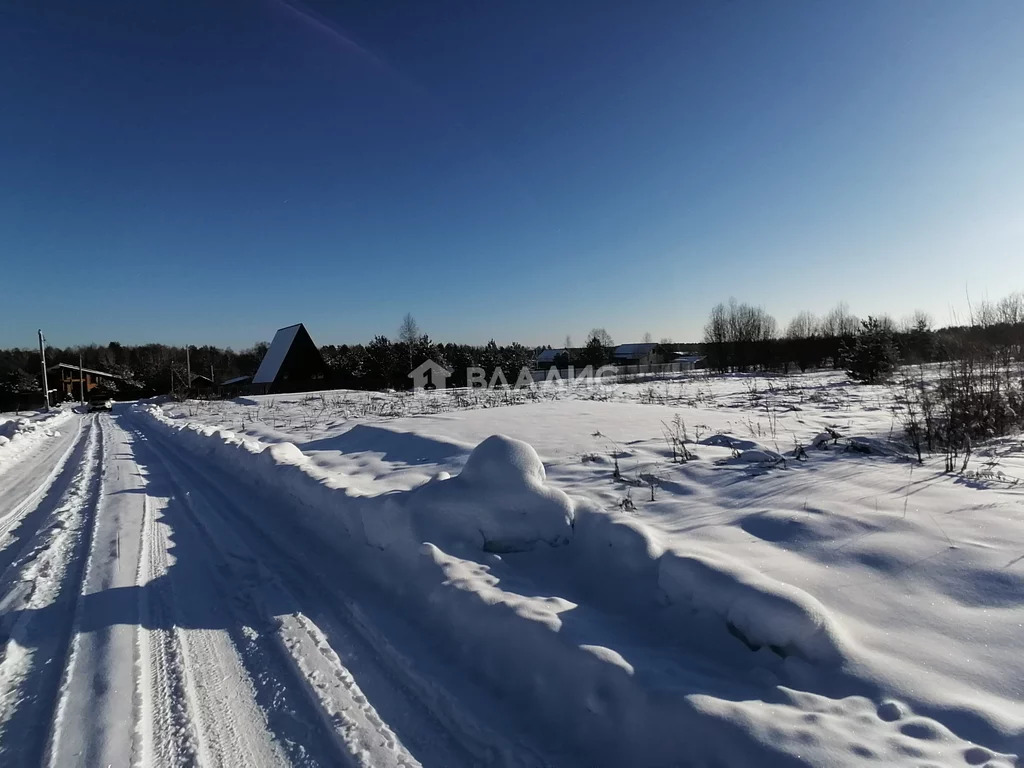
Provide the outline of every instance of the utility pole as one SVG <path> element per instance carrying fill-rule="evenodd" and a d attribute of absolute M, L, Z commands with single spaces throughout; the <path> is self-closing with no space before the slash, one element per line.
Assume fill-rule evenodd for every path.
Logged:
<path fill-rule="evenodd" d="M 84 379 L 83 360 L 81 352 L 79 358 L 80 390 L 80 399 L 81 405 L 85 406 L 85 400 L 84 396 L 85 392 L 85 384 Z"/>
<path fill-rule="evenodd" d="M 42 379 L 44 392 L 45 408 L 46 412 L 50 410 L 49 392 L 48 385 L 46 365 L 45 354 L 45 341 L 41 329 L 39 329 L 38 334 L 41 360 L 42 374 Z"/>
<path fill-rule="evenodd" d="M 192 380 L 191 374 L 190 357 L 190 345 L 186 345 L 186 366 L 187 370 L 186 381 L 186 390 L 190 389 Z"/>

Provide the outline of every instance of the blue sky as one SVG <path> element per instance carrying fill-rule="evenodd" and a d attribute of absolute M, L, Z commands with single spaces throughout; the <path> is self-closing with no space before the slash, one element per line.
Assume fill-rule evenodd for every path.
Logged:
<path fill-rule="evenodd" d="M 731 296 L 767 307 L 782 324 L 802 309 L 823 313 L 841 299 L 857 314 L 927 310 L 943 325 L 974 300 L 1024 289 L 1024 2 L 996 0 L 977 2 L 547 2 L 181 2 L 11 3 L 0 0 L 0 345 L 32 345 L 37 326 L 57 345 L 115 340 L 247 346 L 301 320 L 320 344 L 364 341 L 379 333 L 394 336 L 406 311 L 436 340 L 558 344 L 602 325 L 621 343 L 643 335 L 695 341 L 712 304 Z"/>

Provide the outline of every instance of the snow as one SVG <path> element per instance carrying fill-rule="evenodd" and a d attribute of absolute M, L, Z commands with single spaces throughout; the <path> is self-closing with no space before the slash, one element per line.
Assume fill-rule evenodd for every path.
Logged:
<path fill-rule="evenodd" d="M 73 411 L 66 407 L 46 412 L 39 413 L 31 417 L 12 414 L 0 414 L 0 478 L 8 466 L 12 466 L 24 458 L 30 456 L 40 448 L 41 443 L 61 437 L 60 427 L 73 417 Z"/>
<path fill-rule="evenodd" d="M 470 455 L 462 471 L 456 478 L 434 482 L 412 492 L 407 505 L 410 514 L 420 519 L 421 536 L 446 539 L 463 539 L 466 534 L 485 551 L 494 552 L 526 551 L 541 543 L 559 547 L 571 539 L 574 514 L 573 503 L 564 492 L 546 486 L 543 465 L 533 448 L 526 443 L 495 434 L 481 442 Z"/>
<path fill-rule="evenodd" d="M 262 383 L 266 384 L 273 383 L 302 324 L 296 324 L 278 330 L 275 335 L 253 379 L 254 384 Z"/>
<path fill-rule="evenodd" d="M 1024 746 L 1024 530 L 1019 478 L 1024 472 L 1024 444 L 1016 437 L 977 447 L 968 474 L 946 475 L 940 457 L 916 464 L 902 444 L 888 388 L 850 385 L 837 373 L 772 378 L 695 375 L 606 386 L 546 386 L 534 393 L 322 393 L 257 397 L 214 403 L 145 404 L 97 419 L 105 432 L 99 459 L 82 437 L 68 465 L 107 466 L 98 503 L 61 506 L 58 479 L 53 509 L 83 510 L 95 520 L 93 553 L 83 569 L 89 592 L 115 586 L 117 558 L 100 557 L 112 537 L 144 542 L 126 554 L 149 619 L 125 618 L 111 654 L 134 637 L 147 648 L 140 691 L 181 688 L 184 711 L 170 711 L 157 693 L 142 695 L 148 754 L 217 760 L 247 740 L 251 764 L 301 760 L 281 747 L 310 732 L 308 759 L 352 764 L 663 765 L 1012 765 Z M 76 679 L 105 664 L 104 645 L 88 639 L 90 599 L 78 611 L 68 684 L 57 698 L 41 697 L 72 713 L 83 695 Z M 72 582 L 81 549 L 53 548 L 52 579 Z M 57 730 L 67 751 L 97 740 L 67 716 Z M 675 462 L 665 435 L 671 425 L 685 432 L 690 459 Z M 0 615 L 19 600 L 13 576 L 0 582 Z M 22 672 L 3 681 L 43 679 L 9 647 Z M 113 697 L 102 711 L 124 712 L 125 700 Z M 283 717 L 283 707 L 300 714 L 301 726 Z M 212 694 L 221 678 L 229 700 Z M 28 546 L 25 567 L 42 555 Z M 194 736 L 175 742 L 176 727 Z"/>
<path fill-rule="evenodd" d="M 825 607 L 804 591 L 766 577 L 753 569 L 719 555 L 713 558 L 697 553 L 672 553 L 661 556 L 658 568 L 658 585 L 668 603 L 712 611 L 742 634 L 744 641 L 753 648 L 768 646 L 781 655 L 794 654 L 811 661 L 834 664 L 842 662 L 844 651 L 839 630 Z"/>

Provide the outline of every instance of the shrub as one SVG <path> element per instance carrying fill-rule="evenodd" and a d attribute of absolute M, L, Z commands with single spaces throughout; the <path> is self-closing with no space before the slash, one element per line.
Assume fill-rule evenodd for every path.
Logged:
<path fill-rule="evenodd" d="M 861 333 L 853 339 L 852 343 L 846 346 L 845 355 L 848 376 L 857 381 L 872 384 L 890 379 L 898 364 L 899 356 L 891 327 L 874 317 L 869 316 L 867 320 L 861 321 Z"/>

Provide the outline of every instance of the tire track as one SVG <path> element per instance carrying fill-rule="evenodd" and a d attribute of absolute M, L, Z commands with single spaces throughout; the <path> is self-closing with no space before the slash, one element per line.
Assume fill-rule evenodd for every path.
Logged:
<path fill-rule="evenodd" d="M 136 698 L 139 714 L 136 723 L 136 739 L 139 746 L 135 753 L 134 765 L 190 766 L 198 764 L 198 749 L 196 735 L 190 723 L 187 686 L 184 680 L 180 646 L 176 630 L 169 628 L 169 601 L 162 587 L 153 587 L 147 592 L 140 591 L 139 610 L 143 626 L 139 630 L 137 637 L 136 672 Z M 167 547 L 154 517 L 148 495 L 143 502 L 143 533 L 142 546 L 135 582 L 140 587 L 158 584 L 166 575 L 168 567 Z"/>
<path fill-rule="evenodd" d="M 9 634 L 0 663 L 0 747 L 0 763 L 6 766 L 40 765 L 46 756 L 59 706 L 59 693 L 69 665 L 75 621 L 99 504 L 103 455 L 102 428 L 97 420 L 92 419 L 82 461 L 46 525 L 36 536 L 36 545 L 10 565 L 22 586 L 17 592 L 17 600 L 5 600 L 5 613 Z"/>
<path fill-rule="evenodd" d="M 247 570 L 237 557 L 229 565 L 225 553 L 209 542 L 200 522 L 193 518 L 188 488 L 174 484 L 168 474 L 150 462 L 145 465 L 149 478 L 146 534 L 141 562 L 145 575 L 143 629 L 140 635 L 138 695 L 142 704 L 140 764 L 211 765 L 337 765 L 340 757 L 318 730 L 308 727 L 313 718 L 295 680 L 280 681 L 281 662 L 267 636 L 275 626 L 246 601 L 247 590 L 262 577 L 254 562 Z M 144 438 L 134 444 L 146 454 Z"/>

